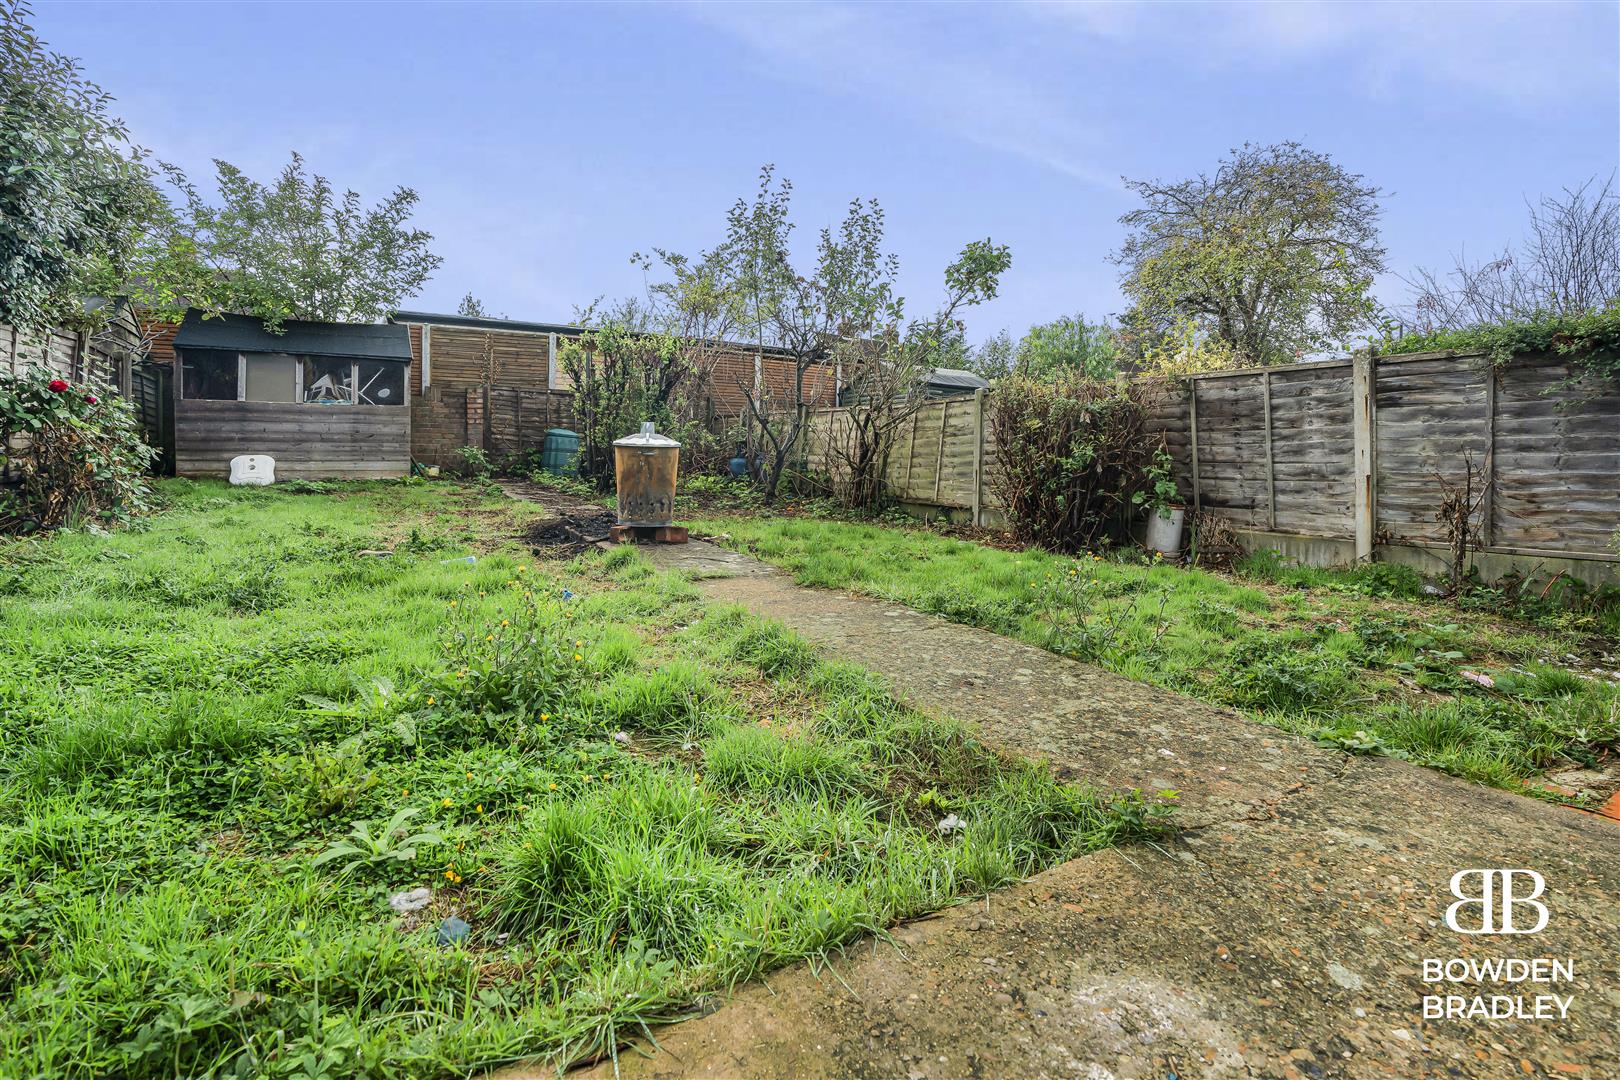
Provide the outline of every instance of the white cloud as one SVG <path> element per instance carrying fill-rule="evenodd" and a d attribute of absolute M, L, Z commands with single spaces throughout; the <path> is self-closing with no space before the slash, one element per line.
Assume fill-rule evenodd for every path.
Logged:
<path fill-rule="evenodd" d="M 952 49 L 932 35 L 929 23 L 910 17 L 918 11 L 833 4 L 700 4 L 683 9 L 705 24 L 745 45 L 766 73 L 795 80 L 825 91 L 857 95 L 903 118 L 941 130 L 981 146 L 1027 159 L 1101 188 L 1118 188 L 1118 178 L 1097 164 L 1104 150 L 1094 128 L 1077 118 L 1074 102 L 1053 96 L 1017 68 L 997 61 L 988 51 Z M 959 24 L 945 23 L 943 30 L 959 29 Z"/>
<path fill-rule="evenodd" d="M 1250 3 L 1164 4 L 1117 4 L 1047 3 L 1028 5 L 1019 10 L 1046 23 L 1072 26 L 1084 34 L 1185 55 L 1210 66 L 1238 69 L 1259 62 L 1278 67 L 1311 67 L 1314 78 L 1339 81 L 1347 91 L 1380 97 L 1419 93 L 1425 85 L 1460 90 L 1526 109 L 1570 95 L 1606 90 L 1612 97 L 1620 58 L 1620 28 L 1614 4 L 1547 1 L 1528 3 L 1406 3 L 1329 0 L 1263 0 Z"/>

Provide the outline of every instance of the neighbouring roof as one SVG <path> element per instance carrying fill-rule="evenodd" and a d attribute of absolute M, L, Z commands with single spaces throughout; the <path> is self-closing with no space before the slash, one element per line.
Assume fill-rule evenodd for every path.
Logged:
<path fill-rule="evenodd" d="M 929 385 L 940 387 L 959 388 L 965 390 L 972 390 L 990 387 L 990 382 L 967 370 L 943 368 L 934 368 L 926 381 Z"/>
<path fill-rule="evenodd" d="M 230 314 L 205 318 L 200 310 L 189 310 L 174 338 L 174 347 L 250 352 L 265 352 L 320 356 L 336 356 L 409 362 L 412 358 L 408 329 L 404 325 L 331 323 L 302 321 L 285 321 L 279 334 L 267 332 L 260 318 Z"/>
<path fill-rule="evenodd" d="M 395 323 L 456 326 L 483 329 L 505 330 L 538 333 L 554 333 L 566 335 L 578 335 L 585 332 L 584 328 L 572 325 L 525 321 L 493 317 L 478 317 L 410 311 L 397 311 L 390 321 Z"/>
<path fill-rule="evenodd" d="M 577 336 L 590 332 L 591 328 L 573 325 L 526 321 L 493 317 L 480 317 L 408 311 L 398 311 L 390 318 L 393 323 L 459 327 L 497 331 L 501 330 L 530 333 L 553 333 L 563 336 Z M 746 342 L 721 341 L 717 344 L 743 352 L 759 351 L 767 355 L 789 355 L 787 350 L 768 345 L 762 347 Z"/>

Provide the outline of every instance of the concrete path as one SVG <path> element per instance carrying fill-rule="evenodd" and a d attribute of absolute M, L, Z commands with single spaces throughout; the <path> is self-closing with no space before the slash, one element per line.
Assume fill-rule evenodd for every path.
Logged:
<path fill-rule="evenodd" d="M 1349 757 L 1204 705 L 1005 638 L 872 600 L 802 588 L 760 562 L 706 544 L 646 549 L 663 566 L 698 572 L 707 593 L 779 620 L 836 654 L 878 671 L 918 706 L 976 723 L 988 740 L 1105 787 L 1180 790 L 1179 836 L 1161 849 L 1137 844 L 1076 860 L 988 898 L 897 929 L 894 944 L 862 942 L 828 972 L 797 965 L 743 990 L 714 1014 L 660 1031 L 661 1052 L 620 1058 L 624 1077 L 1123 1077 L 1620 1076 L 1620 829 L 1614 823 L 1464 782 L 1390 759 Z M 1545 876 L 1549 922 L 1539 934 L 1472 936 L 1452 932 L 1443 921 L 1458 870 L 1529 867 Z M 1574 965 L 1571 982 L 1434 984 L 1423 980 L 1425 959 L 1552 958 Z M 1501 996 L 1533 1009 L 1539 996 L 1569 1001 L 1567 1017 L 1548 1019 L 1425 1019 L 1422 1002 L 1426 995 Z"/>

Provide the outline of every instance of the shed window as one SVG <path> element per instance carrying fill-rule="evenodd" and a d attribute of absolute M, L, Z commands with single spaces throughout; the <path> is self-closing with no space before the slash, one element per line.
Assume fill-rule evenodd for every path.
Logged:
<path fill-rule="evenodd" d="M 406 404 L 405 383 L 407 365 L 399 362 L 381 361 L 359 361 L 357 365 L 358 373 L 358 399 L 360 404 L 371 405 L 402 405 Z"/>
<path fill-rule="evenodd" d="M 303 392 L 305 403 L 328 404 L 354 404 L 354 364 L 351 360 L 308 357 L 304 361 Z"/>
<path fill-rule="evenodd" d="M 182 394 L 185 399 L 218 400 L 238 400 L 238 388 L 239 362 L 236 353 L 188 353 L 183 356 Z"/>
<path fill-rule="evenodd" d="M 299 399 L 297 391 L 298 362 L 296 357 L 284 354 L 251 353 L 243 355 L 243 369 L 245 376 L 243 401 L 296 403 Z"/>

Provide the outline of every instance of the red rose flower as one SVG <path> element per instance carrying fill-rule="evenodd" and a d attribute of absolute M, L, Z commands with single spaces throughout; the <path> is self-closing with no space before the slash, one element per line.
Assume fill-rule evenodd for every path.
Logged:
<path fill-rule="evenodd" d="M 88 404 L 93 405 L 97 404 L 99 400 L 97 396 L 92 394 L 86 394 L 83 400 Z"/>
<path fill-rule="evenodd" d="M 53 392 L 60 393 L 69 389 L 69 383 L 60 379 L 52 379 L 47 387 Z"/>

